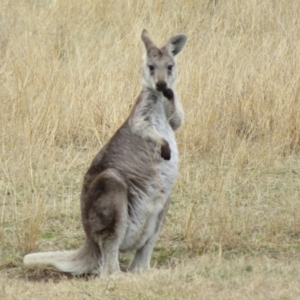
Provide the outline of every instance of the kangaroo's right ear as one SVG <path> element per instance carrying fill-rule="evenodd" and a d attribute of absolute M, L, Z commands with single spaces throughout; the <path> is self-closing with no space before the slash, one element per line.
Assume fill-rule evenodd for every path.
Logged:
<path fill-rule="evenodd" d="M 178 54 L 183 48 L 185 45 L 187 40 L 187 36 L 184 34 L 178 34 L 180 35 L 173 36 L 166 45 L 165 48 L 168 52 L 174 56 Z"/>
<path fill-rule="evenodd" d="M 145 28 L 142 32 L 141 38 L 144 44 L 147 51 L 148 53 L 151 48 L 157 48 L 156 46 L 149 37 L 148 34 L 147 30 Z"/>

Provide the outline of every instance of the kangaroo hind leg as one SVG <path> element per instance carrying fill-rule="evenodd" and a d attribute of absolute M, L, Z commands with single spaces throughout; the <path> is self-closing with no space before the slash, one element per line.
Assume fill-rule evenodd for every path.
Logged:
<path fill-rule="evenodd" d="M 90 187 L 83 199 L 85 210 L 86 222 L 85 222 L 86 231 L 89 232 L 93 240 L 98 243 L 101 253 L 101 273 L 107 275 L 121 271 L 120 270 L 118 258 L 119 248 L 126 232 L 127 220 L 127 186 L 122 176 L 114 169 L 107 169 L 99 174 L 92 182 Z"/>
<path fill-rule="evenodd" d="M 165 218 L 169 207 L 170 201 L 170 197 L 169 197 L 163 208 L 158 215 L 156 221 L 155 229 L 153 234 L 149 239 L 141 248 L 137 250 L 131 263 L 129 267 L 129 271 L 132 272 L 138 272 L 146 270 L 150 268 L 150 262 L 153 249 L 154 246 L 162 229 Z"/>

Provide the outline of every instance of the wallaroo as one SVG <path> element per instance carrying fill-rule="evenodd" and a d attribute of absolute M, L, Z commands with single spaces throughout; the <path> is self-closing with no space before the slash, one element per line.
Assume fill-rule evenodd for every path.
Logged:
<path fill-rule="evenodd" d="M 90 167 L 85 175 L 81 195 L 81 211 L 83 227 L 86 235 L 85 244 L 78 249 L 70 251 L 59 251 L 29 254 L 24 257 L 24 265 L 41 264 L 51 265 L 64 272 L 68 272 L 74 275 L 87 274 L 112 274 L 120 271 L 118 257 L 119 251 L 124 252 L 133 251 L 135 254 L 128 271 L 137 272 L 149 269 L 152 250 L 160 232 L 169 206 L 171 190 L 177 178 L 179 159 L 177 146 L 174 133 L 183 123 L 183 110 L 174 89 L 176 77 L 176 64 L 175 57 L 185 46 L 187 38 L 184 34 L 173 36 L 163 48 L 157 47 L 149 37 L 147 31 L 143 29 L 141 37 L 145 47 L 144 63 L 142 81 L 142 90 L 128 118 L 93 160 Z"/>

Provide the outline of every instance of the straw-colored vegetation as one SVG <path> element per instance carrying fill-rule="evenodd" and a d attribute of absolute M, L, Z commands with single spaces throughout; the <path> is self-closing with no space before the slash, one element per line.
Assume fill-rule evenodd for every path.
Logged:
<path fill-rule="evenodd" d="M 0 6 L 0 194 L 0 299 L 276 299 L 296 299 L 300 297 L 300 158 L 300 1 L 248 0 L 122 1 L 2 0 Z M 24 269 L 21 258 L 28 252 L 76 248 L 82 244 L 84 237 L 80 219 L 79 196 L 83 176 L 94 156 L 126 118 L 139 92 L 143 49 L 140 39 L 142 28 L 147 28 L 151 37 L 162 46 L 172 34 L 183 32 L 189 36 L 188 45 L 178 57 L 179 80 L 177 89 L 186 112 L 186 123 L 177 134 L 181 157 L 181 170 L 163 232 L 153 254 L 153 270 L 141 275 L 125 274 L 118 278 L 63 279 L 52 269 Z M 121 265 L 126 269 L 130 256 L 120 256 Z"/>

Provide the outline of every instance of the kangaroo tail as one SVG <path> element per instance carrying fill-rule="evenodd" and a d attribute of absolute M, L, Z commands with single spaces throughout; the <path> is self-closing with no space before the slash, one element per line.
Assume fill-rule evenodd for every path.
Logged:
<path fill-rule="evenodd" d="M 84 245 L 77 250 L 65 251 L 58 251 L 39 253 L 35 253 L 29 254 L 24 257 L 23 261 L 25 266 L 32 265 L 38 265 L 42 264 L 46 265 L 50 265 L 54 267 L 63 272 L 70 273 L 73 275 L 90 274 L 100 274 L 100 262 L 101 254 L 98 245 L 93 243 L 90 241 L 86 241 Z"/>

